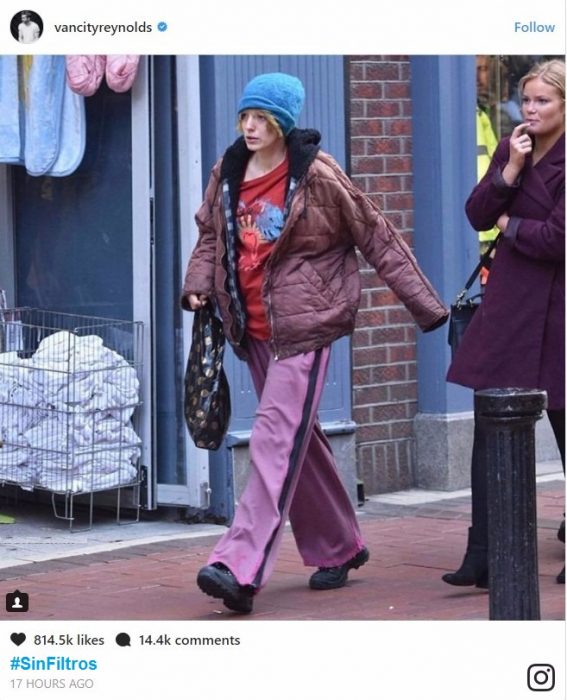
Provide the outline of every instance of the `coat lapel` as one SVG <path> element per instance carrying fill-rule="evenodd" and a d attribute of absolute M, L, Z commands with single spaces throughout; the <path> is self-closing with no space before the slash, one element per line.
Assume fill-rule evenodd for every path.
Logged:
<path fill-rule="evenodd" d="M 564 181 L 565 151 L 565 138 L 564 133 L 549 151 L 536 165 L 531 164 L 523 176 L 521 189 L 526 200 L 531 200 L 536 211 L 543 208 L 549 212 L 557 202 L 558 188 Z"/>

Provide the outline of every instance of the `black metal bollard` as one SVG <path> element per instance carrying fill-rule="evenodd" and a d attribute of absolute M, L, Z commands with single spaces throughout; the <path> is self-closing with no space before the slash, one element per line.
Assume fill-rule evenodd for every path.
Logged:
<path fill-rule="evenodd" d="M 538 575 L 535 464 L 535 426 L 547 404 L 547 394 L 543 391 L 509 388 L 475 391 L 475 408 L 476 420 L 481 434 L 482 456 L 487 477 L 488 513 L 489 620 L 540 620 Z"/>

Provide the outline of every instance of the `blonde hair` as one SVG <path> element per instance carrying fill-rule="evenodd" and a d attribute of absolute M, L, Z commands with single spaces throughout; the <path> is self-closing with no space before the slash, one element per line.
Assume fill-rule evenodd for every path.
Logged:
<path fill-rule="evenodd" d="M 554 59 L 545 62 L 539 63 L 533 66 L 528 73 L 520 79 L 518 86 L 520 97 L 522 96 L 525 86 L 528 82 L 536 78 L 540 79 L 547 84 L 555 88 L 564 102 L 565 98 L 565 65 L 564 61 L 558 59 Z"/>
<path fill-rule="evenodd" d="M 284 134 L 282 129 L 273 114 L 268 111 L 259 109 L 254 111 L 256 111 L 260 114 L 265 117 L 270 127 L 276 132 L 279 137 L 283 138 Z M 239 133 L 243 133 L 242 124 L 242 114 L 243 114 L 251 110 L 245 109 L 238 116 L 238 121 L 236 127 Z"/>

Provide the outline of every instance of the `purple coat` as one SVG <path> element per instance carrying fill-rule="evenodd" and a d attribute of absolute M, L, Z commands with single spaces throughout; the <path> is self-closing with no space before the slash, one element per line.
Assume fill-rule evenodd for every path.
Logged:
<path fill-rule="evenodd" d="M 565 361 L 565 276 L 564 272 L 565 242 L 565 138 L 564 133 L 545 156 L 534 166 L 531 158 L 527 159 L 519 181 L 513 186 L 506 185 L 501 174 L 509 153 L 509 137 L 499 143 L 487 173 L 474 189 L 466 203 L 466 213 L 475 230 L 486 230 L 494 226 L 499 216 L 506 211 L 511 218 L 505 232 L 499 240 L 483 300 L 468 328 L 447 375 L 448 381 L 477 389 L 517 387 L 547 390 L 549 409 L 564 409 Z"/>

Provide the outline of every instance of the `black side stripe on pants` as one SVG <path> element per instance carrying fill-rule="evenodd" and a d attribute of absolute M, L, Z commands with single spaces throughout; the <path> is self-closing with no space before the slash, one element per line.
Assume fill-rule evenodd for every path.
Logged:
<path fill-rule="evenodd" d="M 318 348 L 315 352 L 313 365 L 310 371 L 306 396 L 303 408 L 301 421 L 294 439 L 294 443 L 290 455 L 287 473 L 284 482 L 278 503 L 278 511 L 280 515 L 280 523 L 273 532 L 265 548 L 262 562 L 256 575 L 253 584 L 257 588 L 262 580 L 263 571 L 280 526 L 292 481 L 298 467 L 298 461 L 300 452 L 304 441 L 308 426 L 313 404 L 313 400 L 320 367 L 322 350 Z"/>

